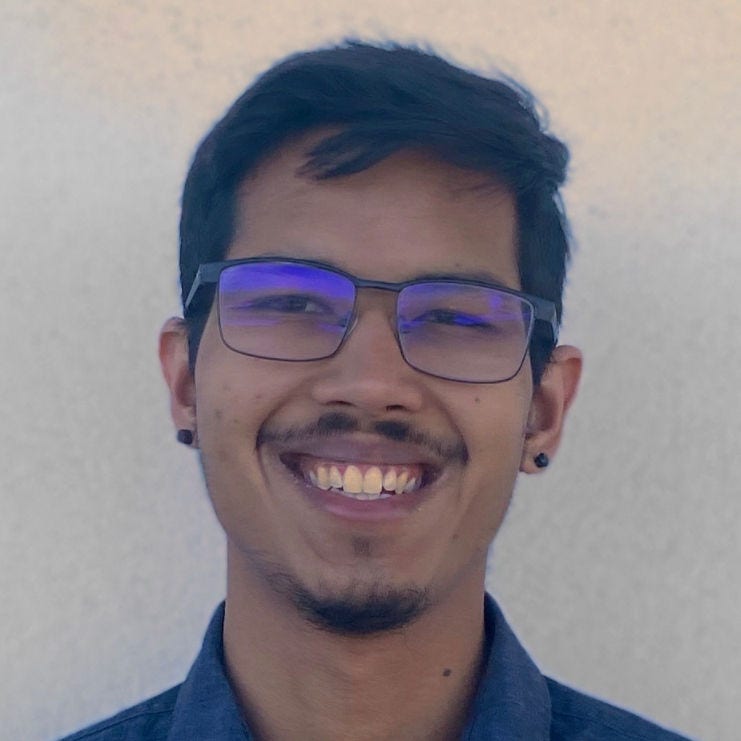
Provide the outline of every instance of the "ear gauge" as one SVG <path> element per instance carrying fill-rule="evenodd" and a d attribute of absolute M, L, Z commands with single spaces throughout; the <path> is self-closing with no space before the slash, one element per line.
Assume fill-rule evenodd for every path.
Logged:
<path fill-rule="evenodd" d="M 193 445 L 194 439 L 194 434 L 191 430 L 187 429 L 178 429 L 176 437 L 177 441 L 185 445 L 189 446 Z"/>
<path fill-rule="evenodd" d="M 532 459 L 536 467 L 541 469 L 546 468 L 549 464 L 550 460 L 547 454 L 543 452 L 541 452 Z"/>

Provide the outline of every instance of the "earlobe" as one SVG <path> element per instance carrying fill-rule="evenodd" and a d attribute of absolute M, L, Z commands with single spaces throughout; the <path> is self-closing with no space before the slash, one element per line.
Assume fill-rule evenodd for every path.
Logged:
<path fill-rule="evenodd" d="M 167 320 L 160 333 L 159 342 L 159 356 L 162 372 L 170 393 L 171 415 L 177 429 L 196 430 L 196 399 L 194 378 L 189 366 L 187 328 L 183 319 L 174 317 Z"/>
<path fill-rule="evenodd" d="M 576 347 L 564 345 L 555 348 L 539 384 L 534 390 L 523 447 L 520 470 L 526 473 L 534 473 L 544 469 L 543 461 L 553 459 L 561 439 L 565 417 L 575 397 L 582 369 L 582 354 Z"/>

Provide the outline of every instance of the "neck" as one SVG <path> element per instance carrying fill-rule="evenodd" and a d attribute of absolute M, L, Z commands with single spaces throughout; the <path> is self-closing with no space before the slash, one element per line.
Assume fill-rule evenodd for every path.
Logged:
<path fill-rule="evenodd" d="M 436 603 L 411 624 L 398 630 L 367 636 L 339 636 L 310 625 L 283 596 L 279 596 L 240 570 L 238 576 L 230 561 L 224 632 L 225 661 L 231 682 L 254 736 L 261 741 L 371 741 L 398 739 L 440 741 L 458 738 L 464 727 L 482 667 L 484 636 L 483 613 L 483 573 L 475 575 L 477 584 L 465 585 Z"/>

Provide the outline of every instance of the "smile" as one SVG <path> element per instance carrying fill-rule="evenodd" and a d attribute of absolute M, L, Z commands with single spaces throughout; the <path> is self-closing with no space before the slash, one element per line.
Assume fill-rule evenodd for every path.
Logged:
<path fill-rule="evenodd" d="M 280 460 L 296 475 L 303 479 L 305 483 L 320 490 L 332 492 L 355 500 L 368 501 L 386 499 L 413 492 L 430 483 L 437 476 L 429 466 L 417 463 L 399 464 L 367 463 L 329 460 L 306 455 L 283 455 Z"/>

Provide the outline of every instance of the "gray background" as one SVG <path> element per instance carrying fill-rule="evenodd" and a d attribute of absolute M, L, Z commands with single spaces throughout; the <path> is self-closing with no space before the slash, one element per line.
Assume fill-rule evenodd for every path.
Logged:
<path fill-rule="evenodd" d="M 546 475 L 521 481 L 512 511 L 494 548 L 489 584 L 543 671 L 703 739 L 737 741 L 741 686 L 741 538 L 741 440 L 738 175 L 740 3 L 729 0 L 671 1 L 371 0 L 167 2 L 5 0 L 0 11 L 2 175 L 0 179 L 2 266 L 0 273 L 0 388 L 3 398 L 0 432 L 0 626 L 0 738 L 40 741 L 74 729 L 181 680 L 196 652 L 209 614 L 223 593 L 223 539 L 209 508 L 194 455 L 175 443 L 156 357 L 156 334 L 164 318 L 177 312 L 176 237 L 179 190 L 196 141 L 253 76 L 286 53 L 350 34 L 431 42 L 454 59 L 485 71 L 495 64 L 529 83 L 550 111 L 553 127 L 573 148 L 573 169 L 566 195 L 578 247 L 569 286 L 564 337 L 585 350 L 586 374 L 560 456 Z"/>

